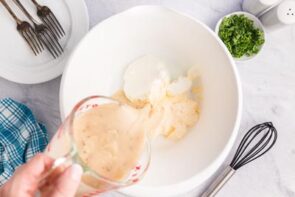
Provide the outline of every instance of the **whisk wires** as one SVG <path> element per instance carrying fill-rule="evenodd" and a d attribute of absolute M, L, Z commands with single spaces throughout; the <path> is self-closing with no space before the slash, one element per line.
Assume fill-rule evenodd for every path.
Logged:
<path fill-rule="evenodd" d="M 273 147 L 277 139 L 277 132 L 275 128 L 271 122 L 266 122 L 255 126 L 249 130 L 243 138 L 238 148 L 230 165 L 232 168 L 236 170 L 250 162 L 260 157 Z M 262 136 L 258 141 L 258 139 L 262 134 Z M 257 142 L 254 141 L 256 140 Z"/>

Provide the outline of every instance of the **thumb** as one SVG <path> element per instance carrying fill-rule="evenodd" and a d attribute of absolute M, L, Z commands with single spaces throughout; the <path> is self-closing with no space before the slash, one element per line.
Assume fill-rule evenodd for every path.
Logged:
<path fill-rule="evenodd" d="M 80 165 L 76 164 L 73 164 L 73 165 L 66 169 L 59 177 L 56 181 L 55 185 L 50 196 L 53 197 L 73 197 L 75 194 L 78 188 L 83 171 Z"/>

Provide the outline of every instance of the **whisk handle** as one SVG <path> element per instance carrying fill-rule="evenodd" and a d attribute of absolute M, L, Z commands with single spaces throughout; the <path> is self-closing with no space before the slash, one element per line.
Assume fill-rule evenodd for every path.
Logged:
<path fill-rule="evenodd" d="M 214 197 L 218 192 L 227 182 L 233 175 L 235 172 L 235 171 L 232 167 L 228 166 L 228 167 L 224 169 L 224 170 L 209 186 L 205 191 L 205 192 L 201 194 L 201 197 Z"/>

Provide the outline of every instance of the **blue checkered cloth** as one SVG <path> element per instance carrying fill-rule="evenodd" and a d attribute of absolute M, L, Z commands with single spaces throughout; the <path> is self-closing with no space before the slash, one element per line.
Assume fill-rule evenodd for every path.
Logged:
<path fill-rule="evenodd" d="M 25 163 L 38 152 L 42 152 L 45 148 L 48 143 L 48 138 L 47 134 L 46 129 L 43 125 L 37 122 L 32 113 L 30 109 L 24 105 L 17 102 L 9 98 L 4 99 L 0 100 L 0 186 L 4 184 L 12 175 L 17 167 Z"/>

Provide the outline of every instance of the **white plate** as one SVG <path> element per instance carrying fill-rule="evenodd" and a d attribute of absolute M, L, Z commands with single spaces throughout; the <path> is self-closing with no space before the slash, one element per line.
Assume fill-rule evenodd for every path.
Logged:
<path fill-rule="evenodd" d="M 87 32 L 89 28 L 89 20 L 86 6 L 83 0 L 39 0 L 38 2 L 47 6 L 50 7 L 62 25 L 67 35 L 61 40 L 61 43 L 64 48 L 64 54 L 57 59 L 53 59 L 49 52 L 45 50 L 40 56 L 35 56 L 27 44 L 16 30 L 16 23 L 0 2 L 0 52 L 0 76 L 9 80 L 20 83 L 31 84 L 44 82 L 52 79 L 62 74 L 66 62 L 73 48 Z M 30 0 L 21 1 L 27 9 L 38 19 L 36 15 L 36 9 Z M 27 20 L 23 14 L 15 5 L 12 0 L 7 2 L 21 19 Z"/>
<path fill-rule="evenodd" d="M 179 74 L 184 72 L 191 66 L 198 66 L 202 79 L 204 92 L 200 119 L 197 125 L 179 143 L 173 143 L 166 140 L 160 139 L 153 145 L 151 165 L 144 179 L 140 183 L 120 191 L 130 196 L 171 196 L 182 195 L 204 182 L 218 169 L 224 160 L 233 144 L 239 124 L 241 111 L 241 89 L 234 61 L 220 39 L 204 24 L 194 19 L 167 8 L 156 6 L 139 6 L 114 16 L 102 22 L 91 30 L 89 34 L 83 39 L 72 55 L 65 70 L 62 80 L 60 92 L 60 108 L 63 118 L 68 114 L 77 101 L 89 95 L 99 94 L 109 96 L 122 87 L 122 77 L 128 63 L 145 54 L 151 54 L 161 58 L 165 61 L 169 61 Z"/>

